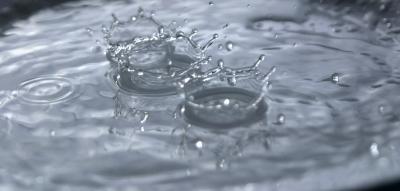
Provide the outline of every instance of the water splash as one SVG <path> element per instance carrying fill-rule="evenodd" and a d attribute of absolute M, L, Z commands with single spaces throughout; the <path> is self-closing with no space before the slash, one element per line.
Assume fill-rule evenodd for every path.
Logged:
<path fill-rule="evenodd" d="M 108 45 L 107 52 L 107 57 L 111 64 L 112 70 L 110 73 L 113 80 L 118 87 L 130 93 L 146 95 L 171 95 L 176 94 L 176 89 L 175 82 L 184 79 L 200 70 L 202 65 L 208 64 L 209 60 L 206 55 L 206 51 L 218 37 L 217 33 L 205 44 L 201 45 L 192 38 L 197 34 L 196 28 L 188 34 L 182 31 L 177 31 L 173 24 L 166 26 L 161 24 L 153 18 L 153 15 L 145 13 L 143 9 L 139 9 L 137 15 L 126 21 L 121 21 L 114 15 L 114 20 L 109 28 L 103 27 L 104 37 Z"/>
<path fill-rule="evenodd" d="M 275 72 L 276 68 L 272 67 L 268 73 L 262 74 L 258 68 L 261 62 L 266 58 L 262 54 L 257 61 L 251 66 L 240 68 L 233 68 L 225 66 L 223 60 L 218 60 L 218 66 L 195 76 L 186 84 L 194 83 L 191 81 L 199 81 L 203 83 L 200 88 L 192 87 L 188 88 L 184 83 L 180 86 L 183 90 L 181 91 L 185 98 L 185 102 L 178 107 L 177 112 L 182 114 L 187 122 L 191 124 L 219 129 L 223 129 L 247 125 L 257 122 L 264 118 L 267 107 L 264 101 L 264 97 L 268 89 L 270 75 Z M 238 81 L 253 80 L 258 84 L 258 90 L 250 89 L 241 87 L 237 87 Z M 223 84 L 227 83 L 228 87 Z"/>

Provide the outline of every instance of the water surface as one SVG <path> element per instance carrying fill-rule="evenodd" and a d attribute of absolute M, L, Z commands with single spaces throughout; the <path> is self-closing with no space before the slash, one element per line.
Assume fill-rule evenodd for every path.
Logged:
<path fill-rule="evenodd" d="M 86 1 L 63 4 L 54 8 L 41 11 L 27 19 L 16 22 L 0 39 L 0 149 L 0 188 L 6 190 L 222 190 L 294 190 L 330 190 L 352 187 L 392 178 L 399 174 L 399 93 L 400 78 L 398 33 L 393 29 L 371 28 L 372 18 L 353 16 L 334 9 L 298 0 L 285 0 L 175 1 Z M 110 26 L 112 12 L 119 18 L 126 19 L 135 14 L 139 7 L 155 11 L 155 18 L 165 25 L 174 21 L 179 30 L 190 31 L 194 28 L 199 30 L 196 40 L 202 42 L 209 40 L 213 33 L 220 36 L 207 52 L 214 60 L 223 59 L 228 67 L 250 66 L 263 53 L 267 58 L 258 68 L 265 73 L 273 66 L 278 68 L 271 78 L 271 87 L 263 99 L 268 107 L 263 120 L 222 131 L 187 124 L 182 118 L 173 118 L 179 97 L 152 97 L 128 94 L 118 89 L 109 77 L 110 64 L 105 55 L 101 25 Z M 378 26 L 385 22 L 378 20 Z"/>

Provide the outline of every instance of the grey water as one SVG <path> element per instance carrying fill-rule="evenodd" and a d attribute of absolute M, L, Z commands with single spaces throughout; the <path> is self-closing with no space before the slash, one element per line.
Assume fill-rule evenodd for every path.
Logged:
<path fill-rule="evenodd" d="M 361 3 L 353 6 L 329 6 L 318 1 L 294 0 L 212 0 L 131 1 L 81 0 L 42 10 L 26 19 L 15 21 L 0 38 L 0 190 L 228 190 L 333 190 L 354 188 L 400 177 L 400 131 L 399 90 L 400 33 L 394 22 L 378 13 L 386 8 L 383 3 L 378 10 L 356 9 L 366 5 Z M 112 54 L 131 38 L 131 34 L 149 35 L 162 34 L 158 25 L 139 22 L 127 33 L 109 33 L 105 31 L 116 21 L 136 20 L 137 11 L 142 9 L 146 11 L 171 34 L 188 34 L 197 31 L 190 41 L 178 41 L 180 35 L 161 38 L 160 42 L 119 54 Z M 186 77 L 204 76 L 201 81 L 182 86 L 190 90 L 176 88 L 176 76 Z M 200 70 L 218 74 L 223 71 L 222 77 L 203 84 L 208 78 Z M 268 74 L 264 80 L 241 78 Z M 140 70 L 131 71 L 130 63 L 140 64 Z M 193 46 L 192 41 L 208 48 Z M 126 59 L 125 53 L 135 55 Z M 217 34 L 218 38 L 206 45 Z"/>

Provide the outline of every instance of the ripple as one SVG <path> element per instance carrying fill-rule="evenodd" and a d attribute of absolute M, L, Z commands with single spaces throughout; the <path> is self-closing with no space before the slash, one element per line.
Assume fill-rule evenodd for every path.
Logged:
<path fill-rule="evenodd" d="M 249 109 L 244 106 L 249 105 L 259 96 L 258 94 L 244 89 L 238 88 L 225 87 L 223 88 L 212 88 L 200 91 L 193 94 L 193 102 L 200 104 L 205 107 L 191 106 L 193 105 L 185 103 L 185 113 L 184 113 L 186 122 L 202 127 L 218 129 L 224 129 L 250 125 L 259 121 L 265 118 L 265 114 L 267 110 L 267 105 L 263 100 L 257 103 L 256 107 Z M 215 105 L 214 109 L 210 109 L 209 105 Z"/>
<path fill-rule="evenodd" d="M 67 100 L 73 98 L 76 93 L 79 87 L 69 79 L 59 76 L 43 76 L 38 78 L 37 78 L 26 81 L 20 84 L 18 91 L 18 97 L 22 100 L 29 103 L 44 104 L 56 103 Z"/>

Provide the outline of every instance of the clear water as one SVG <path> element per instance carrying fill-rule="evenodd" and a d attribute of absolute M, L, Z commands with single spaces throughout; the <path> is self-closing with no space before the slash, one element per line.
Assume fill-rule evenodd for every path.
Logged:
<path fill-rule="evenodd" d="M 389 179 L 400 175 L 399 89 L 400 82 L 398 33 L 394 27 L 388 32 L 370 25 L 388 25 L 385 20 L 377 21 L 372 13 L 360 17 L 300 0 L 275 0 L 155 1 L 85 1 L 63 4 L 53 9 L 44 10 L 23 21 L 19 21 L 0 38 L 0 149 L 0 189 L 5 190 L 224 190 L 328 190 L 352 187 Z M 102 24 L 109 25 L 112 21 L 111 14 L 127 19 L 140 7 L 155 11 L 155 18 L 163 23 L 175 22 L 179 30 L 190 31 L 194 28 L 199 29 L 196 41 L 207 42 L 215 32 L 220 36 L 207 52 L 215 61 L 223 58 L 225 66 L 235 68 L 251 66 L 262 53 L 267 56 L 258 69 L 265 74 L 275 65 L 277 69 L 270 79 L 271 85 L 262 100 L 267 110 L 265 117 L 240 127 L 219 129 L 201 125 L 232 115 L 243 115 L 228 108 L 214 117 L 208 113 L 192 114 L 199 123 L 190 126 L 185 112 L 180 111 L 181 97 L 176 95 L 162 96 L 149 96 L 121 91 L 110 76 L 111 66 L 105 55 L 105 49 L 99 34 Z M 227 95 L 245 102 L 254 94 L 246 94 L 242 90 Z M 237 85 L 254 89 L 254 85 Z M 230 103 L 230 100 L 222 99 L 221 104 Z M 206 97 L 198 96 L 208 104 Z"/>

